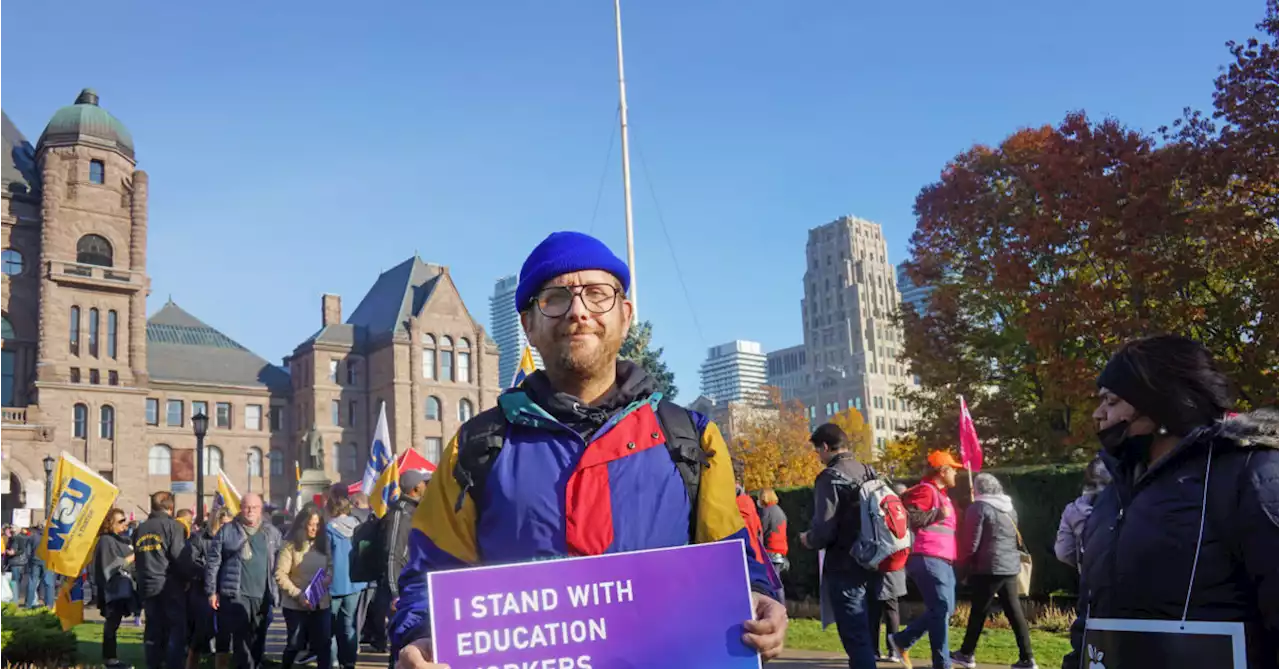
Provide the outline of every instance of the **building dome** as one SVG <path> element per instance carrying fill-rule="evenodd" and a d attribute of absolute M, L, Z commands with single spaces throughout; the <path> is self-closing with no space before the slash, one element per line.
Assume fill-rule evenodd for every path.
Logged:
<path fill-rule="evenodd" d="M 131 135 L 121 122 L 105 110 L 98 106 L 98 96 L 94 90 L 86 88 L 77 97 L 74 104 L 59 109 L 48 123 L 37 144 L 37 151 L 48 146 L 61 146 L 84 143 L 118 151 L 130 159 L 134 160 L 134 147 Z"/>

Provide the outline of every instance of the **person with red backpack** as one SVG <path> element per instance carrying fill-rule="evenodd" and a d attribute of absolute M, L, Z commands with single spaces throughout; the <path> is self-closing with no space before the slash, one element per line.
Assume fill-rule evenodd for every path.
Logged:
<path fill-rule="evenodd" d="M 909 489 L 901 499 L 907 510 L 914 536 L 912 551 L 906 565 L 907 574 L 920 592 L 926 605 L 926 612 L 914 620 L 897 634 L 888 636 L 890 650 L 900 656 L 905 667 L 913 667 L 907 651 L 927 632 L 932 652 L 933 669 L 951 669 L 949 644 L 949 619 L 955 608 L 955 577 L 953 564 L 957 556 L 956 538 L 957 516 L 947 491 L 956 486 L 956 473 L 964 467 L 948 451 L 935 451 L 928 454 L 928 471 L 919 484 Z"/>
<path fill-rule="evenodd" d="M 848 438 L 840 426 L 826 422 L 812 433 L 810 440 L 825 468 L 816 478 L 814 486 L 814 511 L 809 530 L 800 535 L 801 544 L 813 550 L 826 550 L 820 582 L 831 607 L 842 644 L 848 656 L 850 669 L 872 669 L 876 668 L 875 645 L 870 635 L 869 620 L 880 616 L 877 595 L 881 586 L 881 572 L 859 563 L 853 553 L 863 531 L 859 487 L 878 478 L 872 468 L 857 461 L 848 447 Z"/>

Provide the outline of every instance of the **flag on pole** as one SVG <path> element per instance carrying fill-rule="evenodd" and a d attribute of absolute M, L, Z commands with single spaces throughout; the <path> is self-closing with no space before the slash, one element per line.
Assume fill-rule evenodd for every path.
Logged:
<path fill-rule="evenodd" d="M 530 346 L 526 345 L 523 350 L 519 364 L 510 387 L 518 387 L 528 375 L 532 374 L 536 369 Z"/>
<path fill-rule="evenodd" d="M 972 472 L 980 472 L 983 465 L 983 453 L 972 418 L 962 395 L 960 401 L 959 438 L 961 447 L 962 463 Z"/>
<path fill-rule="evenodd" d="M 228 509 L 233 516 L 238 515 L 240 508 L 241 497 L 230 480 L 220 470 L 218 477 L 216 490 L 212 505 L 214 509 L 224 507 Z"/>
<path fill-rule="evenodd" d="M 361 492 L 370 496 L 372 505 L 372 493 L 374 488 L 383 472 L 391 465 L 393 460 L 384 402 L 380 407 L 369 458 L 361 482 Z"/>
<path fill-rule="evenodd" d="M 85 591 L 84 587 L 86 575 L 82 573 L 74 578 L 66 580 L 60 589 L 54 604 L 54 612 L 59 620 L 64 631 L 68 631 L 84 622 Z"/>
<path fill-rule="evenodd" d="M 372 492 L 369 496 L 370 508 L 377 517 L 383 517 L 399 496 L 398 482 L 400 475 L 397 459 L 391 459 L 388 464 L 379 474 Z"/>
<path fill-rule="evenodd" d="M 69 577 L 78 576 L 90 559 L 102 524 L 120 490 L 104 478 L 64 451 L 57 463 L 53 478 L 52 508 L 49 512 L 45 529 L 37 548 L 37 553 L 48 570 Z"/>

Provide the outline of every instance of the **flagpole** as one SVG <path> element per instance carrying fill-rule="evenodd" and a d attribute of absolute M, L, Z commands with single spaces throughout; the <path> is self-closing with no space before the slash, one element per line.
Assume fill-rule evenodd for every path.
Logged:
<path fill-rule="evenodd" d="M 633 322 L 639 322 L 638 295 L 636 278 L 631 186 L 626 91 L 623 60 L 623 51 L 620 6 L 620 0 L 614 0 L 619 88 L 619 99 L 621 147 L 624 193 L 627 257 L 629 272 L 630 299 L 633 306 Z"/>

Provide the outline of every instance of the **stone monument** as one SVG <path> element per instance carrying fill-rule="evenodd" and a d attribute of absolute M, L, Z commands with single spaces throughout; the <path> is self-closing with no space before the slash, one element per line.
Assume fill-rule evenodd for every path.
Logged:
<path fill-rule="evenodd" d="M 312 500 L 316 494 L 326 494 L 332 485 L 325 472 L 323 439 L 317 425 L 313 424 L 309 431 L 304 435 L 299 446 L 299 450 L 305 452 L 307 456 L 298 481 L 298 492 L 302 504 Z"/>

